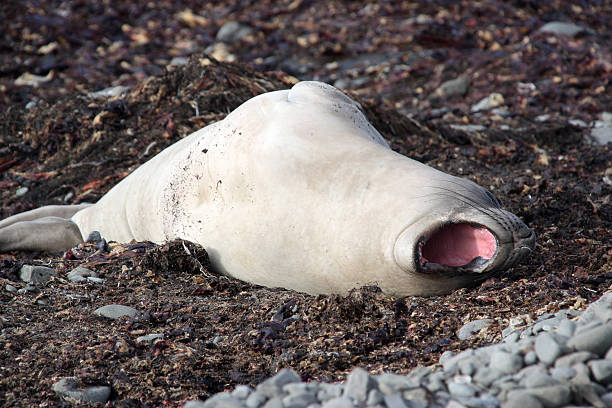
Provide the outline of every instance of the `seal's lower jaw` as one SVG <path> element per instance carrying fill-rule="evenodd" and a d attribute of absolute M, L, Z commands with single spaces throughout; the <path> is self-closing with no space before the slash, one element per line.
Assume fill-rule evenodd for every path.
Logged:
<path fill-rule="evenodd" d="M 416 247 L 417 268 L 424 273 L 451 273 L 456 272 L 481 274 L 492 262 L 498 251 L 498 242 L 496 237 L 490 230 L 483 226 L 466 223 L 455 223 L 441 226 L 419 240 Z"/>

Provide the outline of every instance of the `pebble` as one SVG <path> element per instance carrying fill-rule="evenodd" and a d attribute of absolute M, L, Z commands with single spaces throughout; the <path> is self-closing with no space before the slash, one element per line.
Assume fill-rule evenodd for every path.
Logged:
<path fill-rule="evenodd" d="M 53 277 L 57 277 L 57 273 L 54 269 L 47 267 L 43 266 L 27 265 L 23 265 L 20 270 L 20 279 L 25 282 L 29 282 L 34 283 L 43 284 L 49 281 Z"/>
<path fill-rule="evenodd" d="M 498 351 L 491 354 L 489 365 L 491 369 L 496 370 L 502 373 L 507 374 L 513 373 L 518 371 L 523 365 L 523 360 L 520 355 L 510 353 L 508 352 Z"/>
<path fill-rule="evenodd" d="M 612 360 L 591 360 L 588 364 L 594 379 L 600 383 L 609 384 L 612 380 Z"/>
<path fill-rule="evenodd" d="M 593 124 L 590 135 L 595 142 L 600 145 L 605 145 L 612 142 L 612 113 L 607 112 L 603 112 L 600 116 L 600 120 L 594 121 Z"/>
<path fill-rule="evenodd" d="M 65 398 L 94 403 L 105 403 L 108 399 L 111 392 L 111 388 L 107 386 L 93 386 L 78 388 L 78 379 L 74 377 L 67 377 L 53 384 L 52 389 L 59 395 Z"/>
<path fill-rule="evenodd" d="M 457 334 L 458 340 L 465 340 L 471 337 L 479 332 L 483 329 L 491 325 L 494 321 L 491 319 L 480 319 L 478 320 L 471 321 L 465 324 L 458 330 Z"/>
<path fill-rule="evenodd" d="M 543 406 L 541 402 L 536 398 L 529 394 L 525 392 L 518 392 L 513 394 L 509 397 L 507 401 L 500 406 L 503 408 L 542 408 Z"/>
<path fill-rule="evenodd" d="M 134 340 L 138 343 L 145 343 L 152 342 L 155 340 L 164 338 L 164 334 L 160 333 L 155 333 L 147 335 L 138 337 Z"/>
<path fill-rule="evenodd" d="M 15 192 L 15 196 L 17 197 L 21 197 L 23 196 L 29 191 L 28 187 L 19 187 Z"/>
<path fill-rule="evenodd" d="M 344 383 L 331 384 L 314 382 L 303 383 L 298 375 L 285 368 L 253 389 L 241 385 L 231 393 L 218 394 L 203 403 L 207 407 L 287 408 L 349 408 L 358 407 L 381 408 L 417 408 L 422 407 L 473 408 L 520 408 L 559 407 L 577 404 L 584 406 L 612 407 L 612 388 L 612 294 L 607 294 L 581 313 L 572 309 L 562 310 L 554 314 L 544 314 L 534 322 L 527 316 L 512 319 L 503 342 L 477 349 L 469 349 L 456 354 L 449 351 L 442 354 L 437 367 L 418 367 L 405 375 L 387 373 L 374 375 L 361 368 L 352 369 Z"/>
<path fill-rule="evenodd" d="M 98 277 L 97 273 L 87 268 L 79 266 L 70 271 L 67 275 L 68 280 L 72 282 L 79 282 L 87 280 L 88 277 L 92 277 L 96 278 Z"/>
<path fill-rule="evenodd" d="M 218 31 L 216 36 L 216 40 L 227 43 L 233 43 L 237 42 L 251 34 L 254 31 L 251 27 L 241 24 L 235 21 L 228 21 Z"/>
<path fill-rule="evenodd" d="M 488 96 L 482 99 L 477 103 L 470 108 L 471 112 L 475 112 L 493 109 L 503 104 L 504 102 L 504 98 L 501 94 L 497 93 L 493 93 Z"/>
<path fill-rule="evenodd" d="M 96 309 L 93 313 L 97 315 L 112 319 L 118 319 L 124 316 L 132 317 L 136 316 L 139 312 L 138 310 L 128 306 L 121 305 L 115 304 L 111 304 Z"/>
<path fill-rule="evenodd" d="M 350 398 L 354 401 L 360 403 L 365 401 L 371 388 L 374 386 L 374 382 L 367 371 L 360 368 L 355 368 L 350 374 L 347 379 L 344 389 L 344 396 Z"/>
<path fill-rule="evenodd" d="M 576 25 L 572 23 L 562 22 L 550 22 L 540 27 L 539 32 L 555 34 L 556 35 L 563 35 L 573 37 L 580 33 L 586 31 L 583 27 Z"/>
<path fill-rule="evenodd" d="M 17 288 L 15 286 L 8 284 L 6 284 L 5 289 L 8 292 L 17 292 Z"/>
<path fill-rule="evenodd" d="M 94 92 L 87 93 L 89 97 L 95 99 L 108 99 L 116 97 L 121 95 L 125 93 L 129 90 L 129 87 L 123 86 L 116 86 L 107 88 Z"/>
<path fill-rule="evenodd" d="M 169 65 L 174 66 L 183 66 L 187 64 L 188 63 L 188 59 L 185 57 L 173 57 L 169 64 Z"/>
<path fill-rule="evenodd" d="M 438 96 L 450 97 L 460 95 L 465 95 L 468 90 L 470 82 L 466 77 L 459 77 L 454 79 L 448 80 L 441 84 L 434 92 L 435 95 Z"/>
<path fill-rule="evenodd" d="M 538 336 L 535 342 L 535 352 L 540 361 L 548 365 L 552 364 L 562 353 L 562 348 L 550 333 L 545 332 Z"/>
<path fill-rule="evenodd" d="M 604 355 L 612 345 L 612 324 L 605 324 L 576 334 L 567 342 L 568 346 L 580 351 L 588 351 L 598 355 Z"/>

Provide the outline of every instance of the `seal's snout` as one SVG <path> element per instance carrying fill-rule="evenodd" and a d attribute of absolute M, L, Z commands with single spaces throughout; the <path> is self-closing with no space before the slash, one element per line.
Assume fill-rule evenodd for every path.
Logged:
<path fill-rule="evenodd" d="M 515 262 L 519 262 L 529 256 L 535 247 L 536 236 L 535 231 L 531 229 L 526 226 L 515 234 Z"/>

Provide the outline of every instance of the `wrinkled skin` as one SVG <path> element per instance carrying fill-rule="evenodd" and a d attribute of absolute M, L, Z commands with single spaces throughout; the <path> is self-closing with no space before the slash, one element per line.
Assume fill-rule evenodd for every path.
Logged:
<path fill-rule="evenodd" d="M 355 287 L 375 283 L 387 294 L 398 296 L 443 294 L 459 287 L 473 285 L 494 272 L 507 269 L 523 259 L 534 248 L 535 234 L 519 218 L 501 208 L 493 194 L 469 180 L 448 175 L 392 151 L 379 133 L 371 126 L 355 102 L 328 84 L 301 81 L 290 90 L 265 93 L 246 102 L 220 122 L 210 125 L 175 143 L 136 170 L 93 205 L 47 207 L 8 218 L 0 224 L 0 252 L 14 249 L 59 251 L 73 247 L 96 229 L 108 240 L 127 242 L 134 239 L 162 242 L 179 237 L 204 245 L 217 270 L 237 278 L 266 286 L 288 288 L 309 293 L 345 293 Z"/>

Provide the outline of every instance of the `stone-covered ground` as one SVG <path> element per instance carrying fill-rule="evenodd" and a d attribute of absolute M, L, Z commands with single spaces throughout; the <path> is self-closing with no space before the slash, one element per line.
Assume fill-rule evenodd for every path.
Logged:
<path fill-rule="evenodd" d="M 612 281 L 612 153 L 601 141 L 610 131 L 612 56 L 612 10 L 606 2 L 363 2 L 283 1 L 262 1 L 229 6 L 224 2 L 166 1 L 132 4 L 128 2 L 46 1 L 3 2 L 0 9 L 3 22 L 0 45 L 0 218 L 46 204 L 94 201 L 146 159 L 192 131 L 223 118 L 227 112 L 258 93 L 288 87 L 298 79 L 319 79 L 339 86 L 361 102 L 369 118 L 397 151 L 453 174 L 465 176 L 492 190 L 506 207 L 535 229 L 539 239 L 533 256 L 523 264 L 480 285 L 442 297 L 390 299 L 374 288 L 356 289 L 350 296 L 310 296 L 285 290 L 261 288 L 217 275 L 208 265 L 204 251 L 190 243 L 174 242 L 161 246 L 144 243 L 109 244 L 107 248 L 87 244 L 62 254 L 9 253 L 0 255 L 0 406 L 64 406 L 51 387 L 60 378 L 76 376 L 82 385 L 106 385 L 112 390 L 107 406 L 173 406 L 242 384 L 255 385 L 284 367 L 292 368 L 306 380 L 340 381 L 356 365 L 373 372 L 405 373 L 418 364 L 434 364 L 441 353 L 496 341 L 511 316 L 526 315 L 531 318 L 569 306 L 581 308 L 607 291 Z M 28 285 L 18 277 L 22 264 L 50 266 L 58 275 L 43 285 Z M 109 320 L 92 313 L 106 304 L 124 304 L 143 312 L 132 319 Z M 457 339 L 456 332 L 465 322 L 491 317 L 496 323 L 466 341 Z M 72 282 L 66 276 L 76 266 L 88 267 L 105 281 Z M 540 30 L 548 22 L 571 22 L 582 28 L 563 33 Z M 125 93 L 110 97 L 90 94 L 103 88 L 127 86 Z M 137 341 L 138 337 L 163 332 L 163 340 Z"/>

